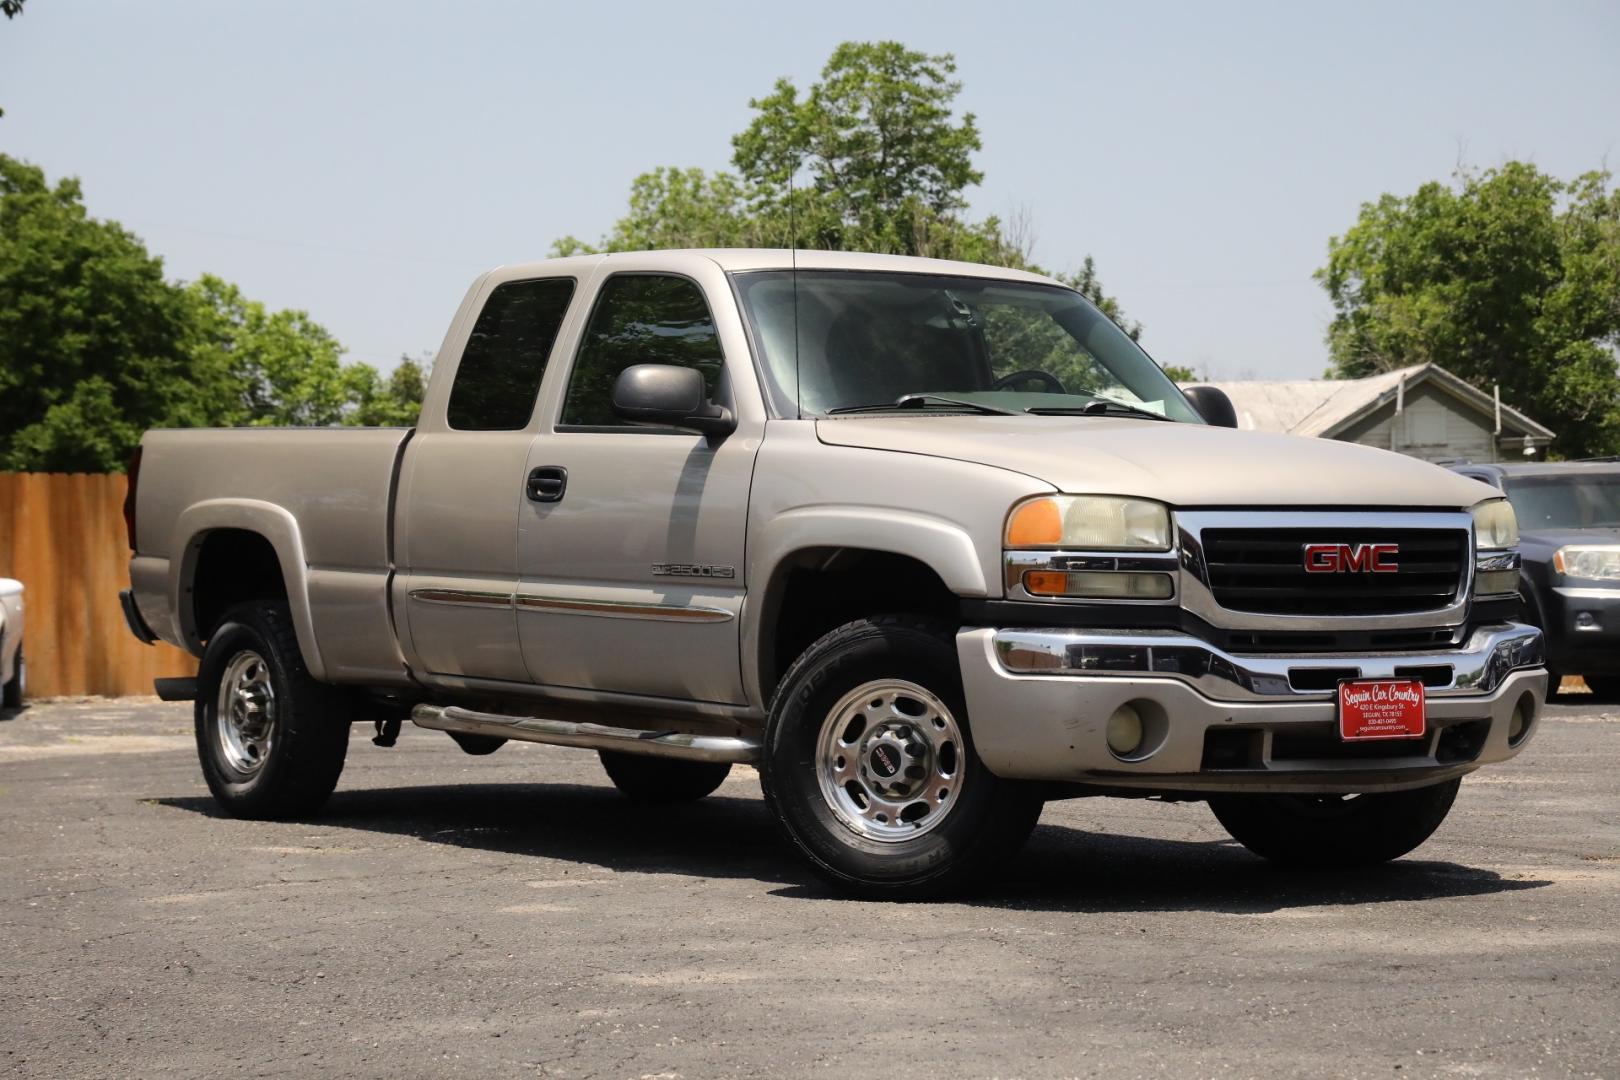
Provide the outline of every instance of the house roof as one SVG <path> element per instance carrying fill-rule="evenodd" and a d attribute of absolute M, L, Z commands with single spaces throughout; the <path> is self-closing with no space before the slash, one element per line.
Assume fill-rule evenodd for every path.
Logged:
<path fill-rule="evenodd" d="M 1330 438 L 1401 394 L 1403 382 L 1406 390 L 1428 382 L 1462 403 L 1494 421 L 1494 399 L 1438 365 L 1426 364 L 1403 368 L 1360 379 L 1345 380 L 1237 381 L 1205 383 L 1221 389 L 1233 402 L 1241 428 Z M 1551 442 L 1555 433 L 1504 402 L 1502 406 L 1503 429 L 1530 436 L 1534 442 Z"/>

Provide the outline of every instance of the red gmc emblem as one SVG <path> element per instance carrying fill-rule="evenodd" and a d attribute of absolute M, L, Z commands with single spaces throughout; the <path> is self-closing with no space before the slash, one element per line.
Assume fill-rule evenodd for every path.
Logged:
<path fill-rule="evenodd" d="M 1400 546 L 1391 543 L 1375 544 L 1320 543 L 1304 545 L 1303 553 L 1304 569 L 1311 573 L 1361 572 L 1366 573 L 1393 573 L 1398 571 L 1396 560 Z"/>

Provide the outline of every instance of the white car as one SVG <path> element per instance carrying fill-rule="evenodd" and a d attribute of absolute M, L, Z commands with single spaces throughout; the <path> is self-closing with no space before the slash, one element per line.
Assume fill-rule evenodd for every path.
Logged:
<path fill-rule="evenodd" d="M 0 684 L 3 688 L 3 698 L 0 703 L 4 708 L 19 708 L 24 700 L 26 673 L 22 644 L 24 625 L 23 584 L 13 579 L 0 578 Z"/>

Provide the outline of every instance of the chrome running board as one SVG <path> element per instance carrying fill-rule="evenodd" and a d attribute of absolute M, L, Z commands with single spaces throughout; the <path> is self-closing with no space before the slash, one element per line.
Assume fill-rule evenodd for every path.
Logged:
<path fill-rule="evenodd" d="M 691 734 L 673 731 L 649 731 L 588 723 L 513 716 L 476 711 L 456 706 L 417 705 L 411 716 L 417 726 L 440 731 L 491 736 L 537 743 L 579 747 L 693 761 L 741 763 L 753 763 L 759 758 L 760 742 L 754 737 Z"/>

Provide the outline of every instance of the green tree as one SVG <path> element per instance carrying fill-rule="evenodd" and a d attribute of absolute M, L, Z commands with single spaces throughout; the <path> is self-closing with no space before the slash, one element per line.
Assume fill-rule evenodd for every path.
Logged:
<path fill-rule="evenodd" d="M 682 247 L 785 247 L 882 252 L 964 260 L 1041 271 L 1029 259 L 1029 246 L 998 218 L 966 219 L 967 189 L 983 181 L 972 157 L 983 145 L 973 115 L 953 112 L 961 87 L 952 55 L 927 55 L 892 41 L 838 45 L 816 81 L 803 94 L 787 79 L 778 80 L 769 95 L 749 101 L 756 116 L 733 140 L 732 173 L 660 166 L 632 182 L 628 211 L 595 246 L 568 235 L 553 244 L 553 255 Z M 1141 330 L 1102 289 L 1089 256 L 1077 274 L 1057 275 L 1081 291 L 1135 338 Z"/>
<path fill-rule="evenodd" d="M 1504 397 L 1556 431 L 1561 455 L 1575 457 L 1620 451 L 1620 380 L 1615 359 L 1620 340 L 1620 195 L 1607 172 L 1592 172 L 1564 182 L 1528 163 L 1512 162 L 1483 172 L 1459 171 L 1452 186 L 1431 181 L 1406 198 L 1388 194 L 1362 207 L 1357 223 L 1344 236 L 1330 238 L 1328 264 L 1316 273 L 1336 309 L 1327 337 L 1335 376 L 1354 377 L 1434 361 L 1485 390 L 1499 383 Z"/>
<path fill-rule="evenodd" d="M 245 297 L 236 286 L 208 274 L 186 287 L 164 280 L 162 261 L 120 225 L 88 215 L 77 179 L 48 184 L 42 169 L 0 154 L 0 469 L 36 471 L 115 471 L 123 468 L 145 428 L 249 424 L 413 423 L 422 398 L 423 367 L 407 360 L 385 382 L 370 365 L 341 363 L 342 345 L 303 311 L 273 311 Z"/>
<path fill-rule="evenodd" d="M 358 364 L 349 365 L 356 404 L 354 410 L 344 417 L 343 423 L 361 426 L 412 426 L 417 422 L 426 388 L 428 371 L 422 362 L 403 356 L 385 382 L 370 365 Z"/>
<path fill-rule="evenodd" d="M 221 418 L 210 394 L 195 380 L 190 355 L 191 307 L 184 292 L 164 279 L 162 263 L 122 226 L 88 216 L 77 180 L 64 178 L 51 188 L 39 168 L 0 154 L 0 469 L 45 471 L 102 471 L 121 468 L 145 427 L 164 423 L 207 424 Z"/>
<path fill-rule="evenodd" d="M 362 389 L 375 385 L 378 373 L 367 365 L 341 363 L 342 345 L 302 310 L 269 311 L 262 303 L 245 298 L 237 286 L 207 274 L 186 288 L 194 309 L 193 370 L 227 394 L 223 423 L 235 425 L 274 426 L 323 426 L 343 422 L 352 411 Z"/>

